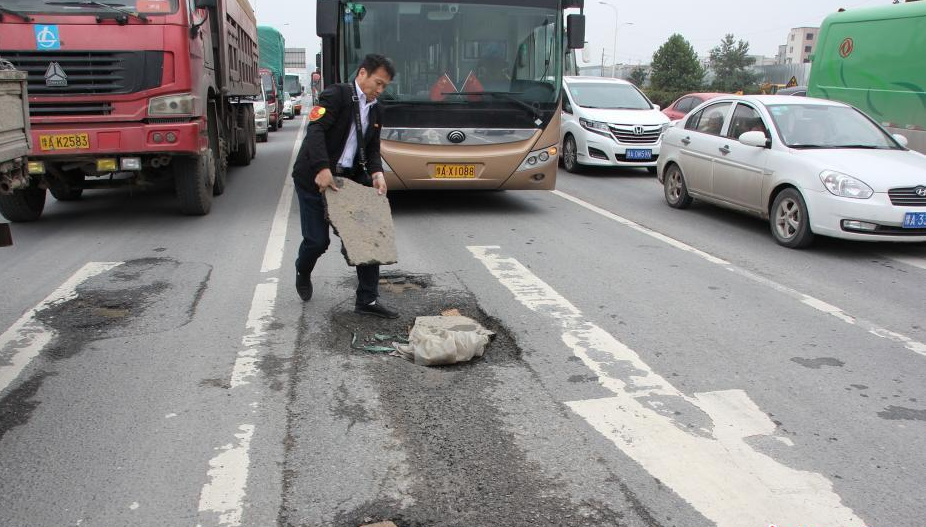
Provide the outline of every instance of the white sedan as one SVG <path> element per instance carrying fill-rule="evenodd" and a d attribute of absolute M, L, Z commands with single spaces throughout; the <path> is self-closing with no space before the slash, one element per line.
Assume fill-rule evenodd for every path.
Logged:
<path fill-rule="evenodd" d="M 926 156 L 907 149 L 904 136 L 891 135 L 859 110 L 839 102 L 782 96 L 726 96 L 703 103 L 665 133 L 657 173 L 669 207 L 687 208 L 695 198 L 769 219 L 772 233 L 777 243 L 794 249 L 811 245 L 815 234 L 857 240 L 909 242 L 926 242 Z"/>

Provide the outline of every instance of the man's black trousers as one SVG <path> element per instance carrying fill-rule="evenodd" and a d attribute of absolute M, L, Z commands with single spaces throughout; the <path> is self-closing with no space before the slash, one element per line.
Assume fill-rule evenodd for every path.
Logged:
<path fill-rule="evenodd" d="M 296 269 L 301 274 L 311 274 L 319 257 L 325 253 L 330 243 L 330 228 L 325 216 L 325 204 L 323 196 L 316 190 L 305 189 L 300 183 L 296 182 L 295 188 L 299 203 L 302 235 L 303 239 L 300 245 L 296 262 Z M 378 299 L 379 265 L 357 265 L 358 286 L 356 292 L 356 305 L 367 305 Z"/>

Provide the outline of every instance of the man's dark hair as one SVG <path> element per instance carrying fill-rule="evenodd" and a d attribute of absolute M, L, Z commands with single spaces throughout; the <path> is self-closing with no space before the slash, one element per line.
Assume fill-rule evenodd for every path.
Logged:
<path fill-rule="evenodd" d="M 383 68 L 392 80 L 396 73 L 394 65 L 390 59 L 380 54 L 367 54 L 364 58 L 358 69 L 358 73 L 360 68 L 364 69 L 367 73 L 369 75 L 375 72 L 378 68 Z"/>

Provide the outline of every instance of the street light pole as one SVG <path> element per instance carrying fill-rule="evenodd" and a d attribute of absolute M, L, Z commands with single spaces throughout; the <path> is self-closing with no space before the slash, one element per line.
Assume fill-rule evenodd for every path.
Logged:
<path fill-rule="evenodd" d="M 598 3 L 606 6 L 614 10 L 615 20 L 614 38 L 612 51 L 612 78 L 616 78 L 616 62 L 617 58 L 616 51 L 617 39 L 618 19 L 618 12 L 616 7 L 603 1 L 599 1 Z"/>

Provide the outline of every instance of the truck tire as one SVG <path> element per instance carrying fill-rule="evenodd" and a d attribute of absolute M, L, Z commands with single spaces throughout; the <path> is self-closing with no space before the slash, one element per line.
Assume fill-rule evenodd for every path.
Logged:
<path fill-rule="evenodd" d="M 41 215 L 43 211 L 46 199 L 46 193 L 45 189 L 37 188 L 30 188 L 26 189 L 16 190 L 9 194 L 0 194 L 0 213 L 11 222 L 27 222 L 37 220 Z"/>
<path fill-rule="evenodd" d="M 221 195 L 225 191 L 227 179 L 228 161 L 228 142 L 223 136 L 220 129 L 216 106 L 217 102 L 211 102 L 209 106 L 208 117 L 208 132 L 210 148 L 214 165 L 214 174 L 213 195 Z"/>
<path fill-rule="evenodd" d="M 244 140 L 237 145 L 237 150 L 231 155 L 229 160 L 231 164 L 238 166 L 245 166 L 249 165 L 254 156 L 254 147 L 253 145 L 255 132 L 253 121 L 253 113 L 247 109 L 239 113 L 239 125 L 243 131 Z"/>
<path fill-rule="evenodd" d="M 213 190 L 215 179 L 215 165 L 211 150 L 206 150 L 203 154 L 191 156 L 175 156 L 172 163 L 175 188 L 181 211 L 187 215 L 205 215 L 210 212 L 213 196 Z"/>
<path fill-rule="evenodd" d="M 54 185 L 49 184 L 49 191 L 56 200 L 61 201 L 75 201 L 80 199 L 84 190 L 81 186 L 84 180 L 84 174 L 79 169 L 70 171 L 64 173 L 64 180 Z"/>

